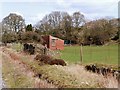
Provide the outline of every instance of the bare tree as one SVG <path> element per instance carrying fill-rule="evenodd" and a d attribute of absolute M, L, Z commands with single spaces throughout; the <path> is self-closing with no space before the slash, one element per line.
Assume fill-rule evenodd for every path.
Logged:
<path fill-rule="evenodd" d="M 57 34 L 60 33 L 63 27 L 61 23 L 63 22 L 63 18 L 69 14 L 66 12 L 55 11 L 47 15 L 40 21 L 36 24 L 36 28 L 45 34 L 55 34 L 57 31 Z"/>
<path fill-rule="evenodd" d="M 72 37 L 75 42 L 77 43 L 81 43 L 82 41 L 83 28 L 82 28 L 85 23 L 85 19 L 84 15 L 79 12 L 74 12 L 72 16 L 72 30 L 71 34 L 72 32 Z"/>
<path fill-rule="evenodd" d="M 14 13 L 10 13 L 9 15 L 2 20 L 2 26 L 3 32 L 5 30 L 10 31 L 17 32 L 23 28 L 25 27 L 25 20 L 22 18 L 23 17 Z"/>
<path fill-rule="evenodd" d="M 85 22 L 85 18 L 84 15 L 79 12 L 74 12 L 72 16 L 73 27 L 78 28 L 82 26 Z"/>
<path fill-rule="evenodd" d="M 20 30 L 25 27 L 25 21 L 22 17 L 22 16 L 12 13 L 10 13 L 7 17 L 3 18 L 2 23 L 2 42 L 6 43 L 4 44 L 11 42 L 17 41 L 17 34 L 19 31 Z"/>

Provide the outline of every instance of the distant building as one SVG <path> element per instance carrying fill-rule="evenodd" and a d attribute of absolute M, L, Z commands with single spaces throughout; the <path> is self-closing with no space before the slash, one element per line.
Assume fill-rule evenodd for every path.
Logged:
<path fill-rule="evenodd" d="M 43 45 L 44 44 L 45 45 L 46 43 L 47 47 L 48 48 L 52 50 L 63 50 L 64 48 L 64 40 L 60 39 L 56 37 L 54 37 L 50 35 L 46 36 L 42 36 L 42 37 L 44 41 Z"/>

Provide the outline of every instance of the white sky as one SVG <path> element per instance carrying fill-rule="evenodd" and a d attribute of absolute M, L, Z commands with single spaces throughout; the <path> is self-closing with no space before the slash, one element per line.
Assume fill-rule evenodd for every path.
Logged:
<path fill-rule="evenodd" d="M 53 11 L 67 11 L 71 16 L 73 12 L 79 11 L 84 14 L 86 18 L 91 20 L 100 18 L 105 17 L 112 17 L 117 18 L 118 16 L 118 4 L 119 0 L 1 0 L 0 3 L 0 21 L 2 21 L 2 19 L 6 16 L 10 14 L 8 13 L 14 12 L 18 14 L 22 15 L 28 25 L 30 23 L 35 24 L 40 20 L 47 14 L 48 14 Z"/>

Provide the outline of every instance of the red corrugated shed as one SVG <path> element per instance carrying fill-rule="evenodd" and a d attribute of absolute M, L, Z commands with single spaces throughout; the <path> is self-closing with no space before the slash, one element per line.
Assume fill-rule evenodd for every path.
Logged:
<path fill-rule="evenodd" d="M 50 35 L 48 36 L 42 36 L 44 41 L 44 45 L 47 44 L 47 48 L 51 49 L 52 50 L 63 50 L 64 48 L 64 40 L 54 37 Z"/>

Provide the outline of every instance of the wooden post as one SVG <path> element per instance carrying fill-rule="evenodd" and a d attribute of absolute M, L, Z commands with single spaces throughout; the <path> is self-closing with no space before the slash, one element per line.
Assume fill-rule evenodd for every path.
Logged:
<path fill-rule="evenodd" d="M 82 49 L 82 45 L 81 43 L 80 50 L 80 54 L 81 64 L 83 61 L 83 53 Z"/>

